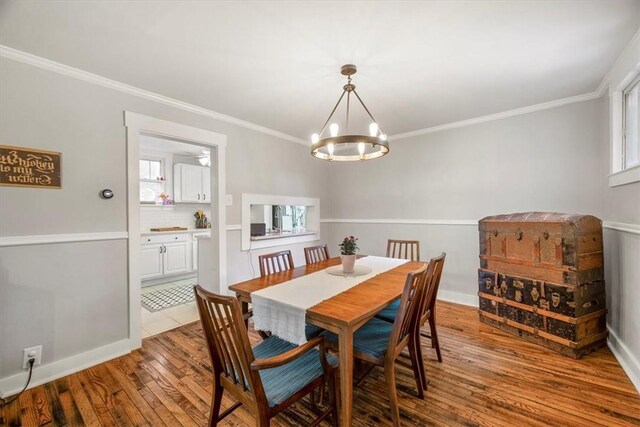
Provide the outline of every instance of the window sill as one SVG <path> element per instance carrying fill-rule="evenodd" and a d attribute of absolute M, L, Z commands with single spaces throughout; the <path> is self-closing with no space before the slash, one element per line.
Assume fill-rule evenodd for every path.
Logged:
<path fill-rule="evenodd" d="M 636 165 L 632 167 L 618 172 L 613 173 L 609 175 L 609 187 L 615 187 L 633 183 L 640 182 L 640 165 Z"/>

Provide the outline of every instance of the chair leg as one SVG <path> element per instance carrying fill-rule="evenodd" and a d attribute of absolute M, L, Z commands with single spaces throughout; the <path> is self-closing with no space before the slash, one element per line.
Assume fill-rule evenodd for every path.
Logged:
<path fill-rule="evenodd" d="M 319 403 L 321 406 L 324 402 L 325 394 L 325 384 L 323 383 L 320 388 L 319 399 Z"/>
<path fill-rule="evenodd" d="M 384 370 L 385 372 L 385 377 L 387 385 L 391 412 L 393 424 L 396 427 L 400 427 L 400 418 L 399 411 L 395 377 L 394 362 L 390 361 L 391 362 L 385 362 Z"/>
<path fill-rule="evenodd" d="M 425 392 L 428 388 L 428 384 L 429 382 L 426 373 L 426 368 L 424 362 L 424 358 L 422 350 L 420 334 L 415 338 L 416 342 L 416 347 L 417 357 L 419 365 L 419 370 L 422 377 L 422 385 Z"/>
<path fill-rule="evenodd" d="M 256 421 L 256 426 L 259 427 L 269 427 L 270 425 L 270 420 L 267 414 L 265 414 L 267 413 L 262 411 L 257 414 Z"/>
<path fill-rule="evenodd" d="M 442 362 L 442 357 L 437 334 L 435 320 L 435 313 L 433 313 L 429 318 L 429 323 L 431 331 L 431 335 L 432 347 L 435 348 L 437 356 L 438 362 Z"/>
<path fill-rule="evenodd" d="M 423 381 L 423 370 L 422 366 L 419 360 L 421 357 L 421 352 L 419 349 L 419 343 L 416 343 L 415 335 L 411 335 L 409 343 L 409 351 L 411 363 L 413 370 L 418 392 L 418 396 L 420 399 L 424 399 L 424 391 L 426 388 Z"/>
<path fill-rule="evenodd" d="M 217 426 L 219 419 L 219 415 L 221 406 L 221 402 L 223 393 L 223 389 L 221 385 L 216 381 L 213 387 L 213 392 L 211 408 L 209 420 L 209 426 L 213 427 Z"/>

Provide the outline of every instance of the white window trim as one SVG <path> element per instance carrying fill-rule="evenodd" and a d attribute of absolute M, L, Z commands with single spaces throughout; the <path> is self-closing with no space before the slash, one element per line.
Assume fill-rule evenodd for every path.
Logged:
<path fill-rule="evenodd" d="M 161 171 L 165 179 L 163 192 L 168 193 L 173 199 L 173 179 L 172 154 L 158 151 L 141 150 L 140 153 L 139 160 L 155 160 L 161 162 Z M 140 205 L 145 207 L 154 206 L 162 206 L 160 205 L 154 205 L 140 202 Z M 139 179 L 140 182 L 145 181 L 144 179 Z"/>
<path fill-rule="evenodd" d="M 635 165 L 629 168 L 625 168 L 624 159 L 624 143 L 623 130 L 624 120 L 623 113 L 624 91 L 637 77 L 640 73 L 640 31 L 638 31 L 611 68 L 608 74 L 610 99 L 610 163 L 609 186 L 613 187 L 640 182 L 640 165 Z"/>

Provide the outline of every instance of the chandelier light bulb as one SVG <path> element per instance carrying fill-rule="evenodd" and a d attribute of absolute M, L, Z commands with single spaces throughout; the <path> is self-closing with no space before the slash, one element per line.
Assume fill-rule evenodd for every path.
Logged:
<path fill-rule="evenodd" d="M 334 137 L 338 136 L 339 128 L 338 124 L 336 123 L 332 123 L 330 126 L 330 133 L 332 137 Z"/>
<path fill-rule="evenodd" d="M 334 148 L 334 144 L 332 143 L 330 144 L 328 144 L 327 149 L 329 156 L 333 156 Z"/>
<path fill-rule="evenodd" d="M 373 137 L 377 136 L 378 131 L 379 129 L 377 123 L 374 122 L 369 125 L 369 130 L 370 136 L 374 136 Z"/>
<path fill-rule="evenodd" d="M 365 143 L 361 142 L 359 143 L 358 144 L 358 149 L 361 161 L 362 160 L 364 159 L 365 146 Z"/>
<path fill-rule="evenodd" d="M 313 133 L 315 134 L 312 134 L 311 138 L 312 144 L 316 144 L 319 140 L 319 135 L 317 133 Z"/>

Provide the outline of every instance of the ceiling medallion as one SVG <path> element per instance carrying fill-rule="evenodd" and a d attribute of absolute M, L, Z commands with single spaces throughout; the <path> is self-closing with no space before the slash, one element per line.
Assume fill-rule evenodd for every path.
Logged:
<path fill-rule="evenodd" d="M 337 161 L 363 161 L 381 157 L 390 152 L 386 134 L 382 133 L 377 123 L 370 112 L 361 99 L 351 81 L 351 76 L 357 72 L 356 65 L 348 64 L 341 67 L 341 74 L 347 76 L 348 80 L 338 101 L 318 134 L 313 134 L 311 138 L 312 142 L 311 155 L 322 160 Z M 371 120 L 368 135 L 349 133 L 349 119 L 350 99 L 352 92 Z M 345 134 L 339 135 L 339 125 L 334 122 L 329 125 L 334 114 L 343 99 L 346 93 L 346 119 Z M 329 136 L 322 137 L 328 126 Z"/>

